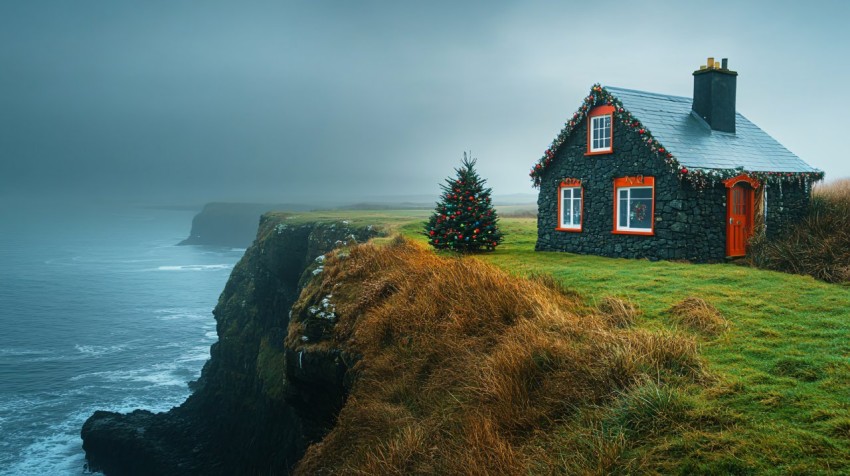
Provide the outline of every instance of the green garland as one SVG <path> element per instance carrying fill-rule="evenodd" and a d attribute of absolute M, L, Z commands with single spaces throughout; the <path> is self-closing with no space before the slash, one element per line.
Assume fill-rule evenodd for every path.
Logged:
<path fill-rule="evenodd" d="M 614 106 L 614 118 L 624 125 L 636 130 L 641 140 L 650 150 L 653 155 L 667 164 L 672 172 L 676 172 L 680 179 L 688 179 L 696 188 L 705 188 L 741 174 L 746 174 L 764 183 L 779 183 L 797 180 L 801 183 L 822 180 L 824 175 L 823 171 L 807 172 L 747 172 L 743 168 L 729 169 L 689 169 L 680 163 L 651 133 L 640 121 L 624 108 L 622 102 L 599 84 L 595 84 L 581 106 L 565 124 L 563 129 L 532 168 L 529 174 L 535 187 L 540 187 L 543 174 L 553 161 L 557 152 L 571 134 L 582 122 L 593 107 L 597 105 Z"/>

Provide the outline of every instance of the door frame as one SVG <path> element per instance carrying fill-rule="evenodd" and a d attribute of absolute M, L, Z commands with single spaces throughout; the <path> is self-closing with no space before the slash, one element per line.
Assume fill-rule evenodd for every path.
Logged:
<path fill-rule="evenodd" d="M 727 209 L 725 225 L 726 231 L 726 257 L 736 257 L 745 256 L 747 252 L 741 253 L 732 253 L 730 230 L 733 206 L 733 188 L 742 182 L 748 184 L 750 188 L 743 188 L 745 191 L 746 210 L 745 214 L 746 218 L 745 230 L 746 230 L 745 244 L 753 234 L 754 223 L 755 192 L 761 185 L 759 181 L 745 174 L 742 174 L 723 181 L 727 189 Z"/>

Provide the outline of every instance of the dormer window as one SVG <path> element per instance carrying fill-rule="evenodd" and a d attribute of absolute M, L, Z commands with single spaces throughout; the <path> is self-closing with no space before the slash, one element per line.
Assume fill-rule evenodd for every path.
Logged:
<path fill-rule="evenodd" d="M 613 106 L 598 106 L 590 110 L 588 117 L 588 143 L 587 154 L 607 154 L 613 151 L 612 143 L 613 131 Z"/>

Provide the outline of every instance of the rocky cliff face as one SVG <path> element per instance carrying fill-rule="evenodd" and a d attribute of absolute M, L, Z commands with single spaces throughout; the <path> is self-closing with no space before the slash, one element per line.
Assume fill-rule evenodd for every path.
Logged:
<path fill-rule="evenodd" d="M 258 221 L 263 214 L 271 210 L 303 211 L 310 209 L 304 205 L 292 204 L 283 204 L 279 205 L 243 203 L 225 203 L 216 202 L 206 204 L 202 210 L 193 219 L 189 237 L 182 241 L 179 245 L 204 245 L 238 247 L 246 247 L 250 245 L 256 236 Z"/>
<path fill-rule="evenodd" d="M 286 474 L 302 455 L 308 444 L 321 438 L 329 428 L 345 398 L 343 382 L 346 367 L 338 355 L 331 351 L 297 355 L 284 347 L 291 306 L 297 297 L 304 278 L 321 271 L 321 255 L 345 243 L 365 241 L 376 234 L 372 227 L 353 227 L 344 222 L 293 224 L 283 216 L 271 214 L 261 217 L 257 238 L 234 269 L 214 311 L 219 341 L 211 347 L 211 356 L 187 401 L 166 413 L 155 414 L 142 410 L 124 414 L 98 411 L 88 419 L 82 429 L 83 446 L 90 467 L 109 474 Z M 310 362 L 311 375 L 301 375 L 291 367 L 303 366 L 305 358 Z"/>

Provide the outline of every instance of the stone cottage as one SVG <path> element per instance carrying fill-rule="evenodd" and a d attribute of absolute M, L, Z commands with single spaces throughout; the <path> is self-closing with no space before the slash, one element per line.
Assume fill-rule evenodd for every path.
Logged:
<path fill-rule="evenodd" d="M 726 58 L 720 64 L 709 57 L 707 64 L 694 72 L 693 99 L 612 87 L 593 86 L 582 104 L 531 171 L 532 180 L 539 189 L 537 250 L 558 251 L 619 257 L 661 259 L 687 259 L 699 263 L 746 255 L 748 242 L 754 233 L 765 233 L 770 237 L 781 234 L 806 214 L 813 182 L 823 178 L 823 173 L 804 162 L 735 110 L 737 73 L 728 69 Z"/>

